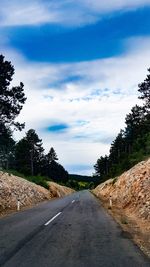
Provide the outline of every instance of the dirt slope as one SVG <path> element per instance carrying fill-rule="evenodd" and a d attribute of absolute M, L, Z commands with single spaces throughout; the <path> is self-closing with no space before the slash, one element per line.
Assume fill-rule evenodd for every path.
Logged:
<path fill-rule="evenodd" d="M 71 194 L 75 192 L 74 190 L 68 187 L 59 185 L 59 184 L 52 182 L 48 182 L 49 188 L 50 191 L 53 197 L 61 197 Z"/>
<path fill-rule="evenodd" d="M 42 187 L 28 181 L 20 177 L 0 171 L 0 216 L 4 215 L 12 211 L 16 211 L 17 209 L 17 202 L 19 198 L 20 204 L 20 209 L 31 206 L 43 201 L 49 200 L 55 197 L 61 197 L 69 194 L 73 192 L 73 190 L 69 188 L 65 187 L 63 187 L 55 183 L 49 182 L 50 187 L 50 191 Z"/>
<path fill-rule="evenodd" d="M 124 173 L 119 177 L 111 179 L 100 185 L 96 187 L 92 192 L 103 201 L 105 207 L 109 209 L 113 216 L 124 226 L 125 230 L 130 231 L 130 232 L 137 243 L 145 248 L 150 255 L 150 157 L 147 161 L 143 161 L 136 165 L 128 171 Z M 110 198 L 112 202 L 112 206 L 110 209 L 110 203 L 111 205 Z"/>

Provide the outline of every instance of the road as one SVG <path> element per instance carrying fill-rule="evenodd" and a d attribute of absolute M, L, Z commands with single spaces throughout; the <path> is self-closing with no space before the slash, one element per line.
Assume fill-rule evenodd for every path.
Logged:
<path fill-rule="evenodd" d="M 40 204 L 35 207 L 0 219 L 0 266 L 9 267 L 114 267 L 146 267 L 150 266 L 150 261 L 147 259 L 133 242 L 124 235 L 120 227 L 103 208 L 98 200 L 88 191 L 81 191 L 61 199 L 54 200 Z"/>

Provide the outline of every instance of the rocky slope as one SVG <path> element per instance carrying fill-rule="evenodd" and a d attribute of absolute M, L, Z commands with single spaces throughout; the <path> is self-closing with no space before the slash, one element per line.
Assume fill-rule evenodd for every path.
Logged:
<path fill-rule="evenodd" d="M 75 192 L 74 190 L 68 187 L 59 185 L 59 184 L 52 182 L 48 182 L 50 192 L 53 197 L 63 197 L 67 195 L 71 194 Z"/>
<path fill-rule="evenodd" d="M 50 190 L 48 190 L 42 187 L 28 181 L 20 177 L 15 176 L 11 174 L 5 173 L 1 171 L 0 172 L 0 215 L 4 215 L 8 213 L 17 209 L 17 203 L 19 199 L 20 205 L 20 209 L 34 205 L 42 201 L 49 200 L 55 197 L 61 197 L 69 194 L 73 192 L 73 190 L 69 188 L 61 186 L 55 183 L 49 182 Z"/>
<path fill-rule="evenodd" d="M 109 180 L 101 184 L 94 189 L 93 193 L 102 200 L 106 207 L 112 212 L 115 217 L 119 218 L 121 223 L 126 225 L 131 224 L 132 229 L 135 233 L 135 235 L 140 236 L 140 233 L 145 239 L 146 245 L 149 250 L 150 248 L 150 159 L 141 162 L 120 176 Z M 110 206 L 112 201 L 112 208 Z"/>

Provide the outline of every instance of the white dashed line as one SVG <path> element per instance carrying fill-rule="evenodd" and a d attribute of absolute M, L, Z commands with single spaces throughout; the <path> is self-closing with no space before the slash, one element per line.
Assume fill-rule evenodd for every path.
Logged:
<path fill-rule="evenodd" d="M 47 222 L 44 224 L 46 226 L 51 223 L 54 219 L 58 217 L 62 212 L 60 212 L 53 217 Z"/>
<path fill-rule="evenodd" d="M 74 201 L 76 200 L 72 200 L 72 203 L 76 202 Z"/>

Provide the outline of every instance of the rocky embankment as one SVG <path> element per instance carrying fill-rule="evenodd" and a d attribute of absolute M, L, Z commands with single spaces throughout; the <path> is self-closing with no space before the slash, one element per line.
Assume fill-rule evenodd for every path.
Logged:
<path fill-rule="evenodd" d="M 150 159 L 141 162 L 120 176 L 113 179 L 110 179 L 96 187 L 93 192 L 97 197 L 101 199 L 105 207 L 109 209 L 113 216 L 123 225 L 126 230 L 130 232 L 137 243 L 145 248 L 150 253 Z"/>
<path fill-rule="evenodd" d="M 49 190 L 30 182 L 20 177 L 0 171 L 0 215 L 4 215 L 12 211 L 16 211 L 17 209 L 17 204 L 19 199 L 20 209 L 22 209 L 26 207 L 29 207 L 43 201 L 49 200 L 55 197 L 61 197 L 69 194 L 73 192 L 73 190 L 69 188 L 61 186 L 55 183 L 49 182 Z"/>
<path fill-rule="evenodd" d="M 63 197 L 67 195 L 71 194 L 75 192 L 76 191 L 68 187 L 64 186 L 62 186 L 54 182 L 48 182 L 49 188 L 49 190 L 52 196 L 55 197 Z"/>

